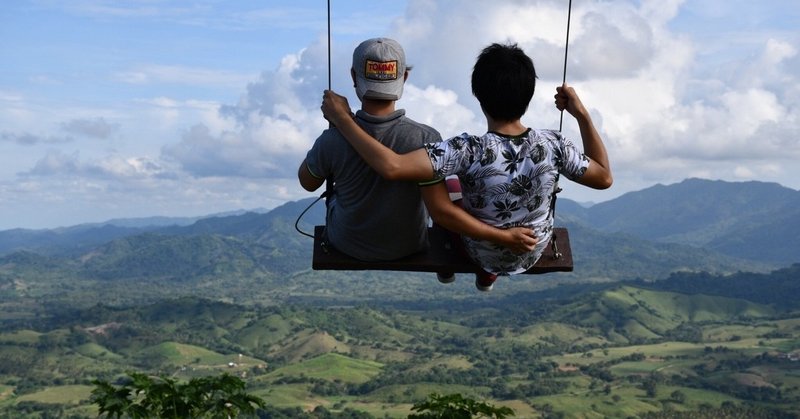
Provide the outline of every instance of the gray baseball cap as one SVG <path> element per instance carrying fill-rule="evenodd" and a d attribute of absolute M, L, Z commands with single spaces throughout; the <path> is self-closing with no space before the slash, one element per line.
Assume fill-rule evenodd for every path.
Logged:
<path fill-rule="evenodd" d="M 405 54 L 403 49 L 397 41 L 387 38 L 373 38 L 363 42 L 354 50 L 352 67 L 356 76 L 356 92 L 360 100 L 367 99 L 392 100 L 399 100 L 402 95 L 406 69 Z"/>

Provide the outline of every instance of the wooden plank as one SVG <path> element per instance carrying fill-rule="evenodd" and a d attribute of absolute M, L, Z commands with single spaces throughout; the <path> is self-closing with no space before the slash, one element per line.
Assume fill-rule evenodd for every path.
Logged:
<path fill-rule="evenodd" d="M 316 226 L 314 232 L 314 242 L 312 268 L 316 270 L 374 270 L 397 271 L 436 272 L 473 273 L 479 269 L 474 263 L 455 246 L 453 240 L 459 240 L 448 231 L 436 226 L 429 229 L 429 237 L 430 249 L 426 252 L 422 252 L 399 259 L 390 261 L 363 261 L 347 256 L 328 245 L 323 248 L 322 234 L 325 226 Z M 573 272 L 573 260 L 570 247 L 568 231 L 564 228 L 555 227 L 553 235 L 561 255 L 560 259 L 554 257 L 552 246 L 548 245 L 543 255 L 532 268 L 524 274 L 540 274 L 552 272 Z"/>

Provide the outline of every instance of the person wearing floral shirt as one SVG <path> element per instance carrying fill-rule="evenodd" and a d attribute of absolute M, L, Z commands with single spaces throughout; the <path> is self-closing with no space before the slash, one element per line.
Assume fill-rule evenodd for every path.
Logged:
<path fill-rule="evenodd" d="M 487 133 L 479 136 L 465 134 L 404 154 L 398 154 L 377 142 L 353 122 L 347 100 L 331 91 L 325 92 L 321 109 L 326 118 L 337 127 L 347 140 L 368 164 L 386 179 L 419 180 L 424 201 L 434 221 L 449 229 L 448 214 L 454 211 L 444 181 L 448 175 L 457 175 L 463 191 L 463 208 L 471 215 L 487 224 L 500 228 L 528 227 L 537 241 L 533 249 L 521 252 L 502 248 L 491 243 L 463 236 L 465 250 L 482 269 L 476 276 L 476 287 L 483 291 L 490 291 L 498 275 L 510 275 L 526 271 L 537 261 L 550 238 L 553 222 L 550 201 L 560 175 L 591 188 L 606 189 L 613 183 L 607 152 L 588 112 L 573 88 L 564 84 L 556 88 L 555 103 L 557 109 L 567 111 L 578 123 L 583 147 L 583 151 L 557 131 L 534 129 L 525 126 L 521 121 L 535 91 L 536 75 L 532 60 L 516 45 L 491 44 L 480 53 L 472 73 L 472 90 L 479 102 L 487 121 Z"/>

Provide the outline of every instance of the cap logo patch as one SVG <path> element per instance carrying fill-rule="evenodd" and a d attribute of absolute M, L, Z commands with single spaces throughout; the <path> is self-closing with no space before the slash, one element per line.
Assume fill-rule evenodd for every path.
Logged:
<path fill-rule="evenodd" d="M 398 79 L 397 60 L 387 61 L 383 62 L 370 60 L 366 60 L 365 77 L 366 79 L 383 81 L 396 80 Z"/>

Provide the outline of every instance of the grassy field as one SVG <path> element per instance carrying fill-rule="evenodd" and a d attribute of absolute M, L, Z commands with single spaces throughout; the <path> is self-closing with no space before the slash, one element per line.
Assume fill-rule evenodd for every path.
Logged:
<path fill-rule="evenodd" d="M 30 345 L 35 344 L 39 341 L 39 337 L 43 334 L 30 330 L 21 330 L 8 333 L 4 333 L 0 335 L 0 343 L 7 344 L 19 344 L 21 345 L 28 344 Z"/>
<path fill-rule="evenodd" d="M 0 402 L 1 402 L 11 397 L 12 397 L 14 388 L 13 386 L 1 385 L 0 386 Z"/>
<path fill-rule="evenodd" d="M 228 367 L 229 363 L 239 364 L 240 363 L 246 363 L 253 365 L 265 362 L 259 361 L 249 357 L 239 357 L 238 354 L 222 354 L 197 346 L 172 342 L 164 342 L 144 349 L 136 355 L 141 358 L 155 358 L 172 365 L 193 365 L 207 367 Z"/>
<path fill-rule="evenodd" d="M 30 401 L 51 404 L 76 405 L 82 401 L 88 399 L 92 386 L 80 385 L 67 385 L 61 386 L 49 387 L 43 390 L 29 394 L 24 395 L 17 398 L 18 402 Z"/>
<path fill-rule="evenodd" d="M 116 361 L 122 361 L 124 358 L 124 356 L 111 352 L 110 350 L 94 342 L 90 342 L 85 344 L 81 345 L 76 348 L 76 352 L 81 355 L 92 358 L 101 358 L 108 359 Z"/>
<path fill-rule="evenodd" d="M 334 412 L 350 407 L 381 417 L 399 418 L 408 416 L 411 406 L 432 394 L 458 393 L 474 399 L 513 408 L 519 417 L 539 417 L 553 411 L 575 418 L 623 418 L 666 409 L 682 411 L 764 399 L 776 407 L 800 409 L 800 362 L 790 362 L 788 354 L 800 349 L 800 318 L 770 319 L 768 307 L 731 300 L 620 287 L 555 307 L 540 320 L 523 311 L 523 322 L 495 309 L 426 313 L 364 307 L 308 308 L 280 308 L 261 312 L 247 307 L 186 301 L 110 312 L 108 318 L 95 318 L 79 327 L 60 323 L 57 327 L 0 331 L 0 417 L 20 406 L 92 414 L 92 407 L 87 405 L 92 379 L 100 377 L 114 381 L 132 369 L 184 379 L 228 373 L 244 378 L 249 390 L 273 406 L 311 410 L 320 405 Z"/>
<path fill-rule="evenodd" d="M 337 380 L 348 383 L 361 383 L 366 381 L 378 374 L 381 370 L 382 364 L 376 362 L 353 359 L 343 355 L 334 353 L 330 353 L 306 361 L 280 368 L 264 376 L 263 379 L 275 379 L 281 377 L 302 377 L 315 378 L 332 381 Z"/>
<path fill-rule="evenodd" d="M 409 372 L 427 371 L 435 367 L 442 367 L 453 370 L 466 370 L 472 367 L 473 365 L 466 356 L 437 356 L 427 360 L 422 360 L 416 365 L 409 368 Z"/>

